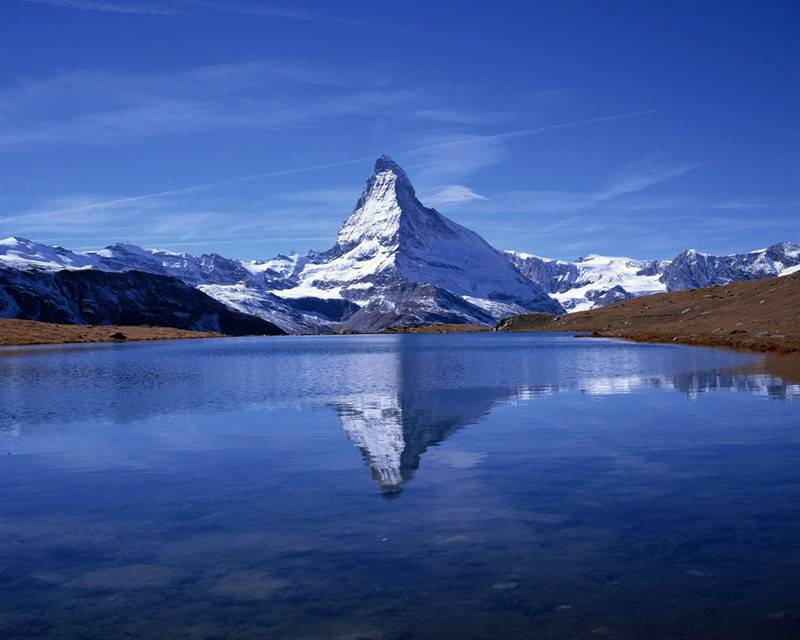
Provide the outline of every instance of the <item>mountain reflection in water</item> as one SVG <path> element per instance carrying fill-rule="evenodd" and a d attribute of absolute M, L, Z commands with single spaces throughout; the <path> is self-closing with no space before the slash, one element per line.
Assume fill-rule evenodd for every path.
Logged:
<path fill-rule="evenodd" d="M 342 397 L 331 403 L 337 412 L 343 430 L 359 450 L 382 494 L 387 497 L 397 496 L 419 467 L 422 455 L 430 448 L 439 445 L 462 427 L 479 422 L 497 403 L 525 401 L 560 392 L 575 391 L 591 396 L 626 394 L 649 389 L 671 390 L 692 397 L 709 392 L 742 392 L 778 400 L 800 399 L 800 384 L 786 382 L 782 378 L 762 373 L 753 373 L 750 365 L 729 369 L 716 369 L 656 375 L 643 374 L 577 378 L 563 384 L 522 385 L 514 388 L 478 387 L 435 388 L 430 379 L 418 374 L 430 366 L 429 354 L 414 350 L 401 350 L 391 358 L 381 362 L 377 373 L 389 390 L 382 393 L 365 393 Z M 480 374 L 480 369 L 468 366 L 469 354 L 460 354 L 450 364 L 463 374 Z M 355 370 L 353 375 L 364 376 L 365 370 Z M 374 363 L 368 375 L 376 374 Z M 460 383 L 473 381 L 473 377 L 468 377 Z M 448 378 L 444 377 L 437 381 L 445 384 Z"/>

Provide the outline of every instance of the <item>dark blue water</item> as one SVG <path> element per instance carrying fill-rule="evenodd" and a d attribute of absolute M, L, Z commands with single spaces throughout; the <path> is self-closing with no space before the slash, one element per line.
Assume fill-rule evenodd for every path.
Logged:
<path fill-rule="evenodd" d="M 0 638 L 289 638 L 386 639 L 419 638 L 796 638 L 800 623 L 800 386 L 763 372 L 760 357 L 671 345 L 643 345 L 549 335 L 474 334 L 243 339 L 0 350 Z"/>

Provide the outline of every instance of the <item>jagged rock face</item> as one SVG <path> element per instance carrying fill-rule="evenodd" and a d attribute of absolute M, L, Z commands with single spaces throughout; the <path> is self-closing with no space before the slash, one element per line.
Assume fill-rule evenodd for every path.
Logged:
<path fill-rule="evenodd" d="M 230 335 L 273 335 L 283 333 L 277 326 L 262 319 L 235 311 L 175 278 L 136 271 L 112 273 L 95 270 L 73 270 L 47 271 L 38 269 L 22 270 L 0 268 L 0 317 L 36 320 L 48 322 L 105 325 L 150 325 L 202 331 L 214 331 Z"/>
<path fill-rule="evenodd" d="M 536 283 L 548 293 L 555 293 L 569 290 L 579 277 L 579 270 L 574 263 L 564 261 L 547 259 L 532 255 L 513 251 L 505 251 L 506 258 L 528 279 Z"/>
<path fill-rule="evenodd" d="M 681 253 L 665 267 L 662 279 L 669 291 L 728 284 L 737 281 L 776 276 L 786 269 L 800 264 L 800 246 L 787 242 L 774 245 L 762 250 L 741 254 L 733 254 L 725 256 L 713 256 L 690 250 Z"/>

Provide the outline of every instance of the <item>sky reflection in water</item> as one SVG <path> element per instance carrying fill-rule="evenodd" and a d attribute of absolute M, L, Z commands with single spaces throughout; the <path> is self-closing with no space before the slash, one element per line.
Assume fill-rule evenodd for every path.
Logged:
<path fill-rule="evenodd" d="M 790 637 L 800 615 L 800 469 L 800 386 L 757 371 L 758 358 L 730 352 L 552 336 L 451 335 L 257 339 L 5 350 L 0 353 L 0 630 L 2 637 L 367 637 L 687 637 Z"/>

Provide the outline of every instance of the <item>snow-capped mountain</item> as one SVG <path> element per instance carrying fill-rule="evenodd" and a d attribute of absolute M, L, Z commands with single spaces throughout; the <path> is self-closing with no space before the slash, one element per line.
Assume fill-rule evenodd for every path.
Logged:
<path fill-rule="evenodd" d="M 581 311 L 608 304 L 626 298 L 660 292 L 727 284 L 736 281 L 778 276 L 800 263 L 800 246 L 785 242 L 752 252 L 722 256 L 715 256 L 690 250 L 681 253 L 672 260 L 637 260 L 629 258 L 589 255 L 572 262 L 550 259 L 514 251 L 505 251 L 506 258 L 527 277 L 538 284 L 562 305 L 568 312 Z"/>
<path fill-rule="evenodd" d="M 98 261 L 95 257 L 75 252 L 59 247 L 49 246 L 18 237 L 11 237 L 0 240 L 0 266 L 16 269 L 36 268 L 46 270 L 79 269 L 98 268 Z"/>
<path fill-rule="evenodd" d="M 405 172 L 387 156 L 378 159 L 353 212 L 340 228 L 336 243 L 329 251 L 281 262 L 281 266 L 294 286 L 274 291 L 275 295 L 285 299 L 313 298 L 346 300 L 358 306 L 358 310 L 343 320 L 342 326 L 357 329 L 378 329 L 395 324 L 412 324 L 438 321 L 487 323 L 521 310 L 558 312 L 562 309 L 536 284 L 523 277 L 502 255 L 479 236 L 420 203 Z"/>
<path fill-rule="evenodd" d="M 241 261 L 214 254 L 193 255 L 118 243 L 96 251 L 76 252 L 13 237 L 0 241 L 0 269 L 48 271 L 137 271 L 174 277 L 233 309 L 262 318 L 291 333 L 317 333 L 339 329 L 378 330 L 388 327 L 438 322 L 492 324 L 504 316 L 533 311 L 553 312 L 580 311 L 637 295 L 780 275 L 800 264 L 800 246 L 787 242 L 749 253 L 716 257 L 687 250 L 672 260 L 648 260 L 590 255 L 572 262 L 553 260 L 515 251 L 498 252 L 481 237 L 420 203 L 405 172 L 387 156 L 380 156 L 352 213 L 341 226 L 334 246 L 327 251 L 282 255 L 267 260 Z"/>
<path fill-rule="evenodd" d="M 621 257 L 589 255 L 572 262 L 553 260 L 519 252 L 507 251 L 506 256 L 524 275 L 539 284 L 568 311 L 581 311 L 597 306 L 601 306 L 627 298 L 666 290 L 660 279 L 666 261 L 644 261 Z"/>
<path fill-rule="evenodd" d="M 724 256 L 714 256 L 690 250 L 681 253 L 664 268 L 663 280 L 669 291 L 717 285 L 722 285 L 741 280 L 754 279 L 778 275 L 786 269 L 800 264 L 800 246 L 789 242 L 783 242 L 763 249 L 741 254 L 732 254 Z"/>
<path fill-rule="evenodd" d="M 17 269 L 34 268 L 53 270 L 93 269 L 112 272 L 136 270 L 175 277 L 233 308 L 266 319 L 291 332 L 307 333 L 335 329 L 378 330 L 389 326 L 441 322 L 492 324 L 503 316 L 529 311 L 562 312 L 562 307 L 536 284 L 523 276 L 507 259 L 479 236 L 420 203 L 405 172 L 387 156 L 379 157 L 353 212 L 341 226 L 334 247 L 321 253 L 281 255 L 266 261 L 237 261 L 215 254 L 193 255 L 138 247 L 128 243 L 115 244 L 100 250 L 79 253 L 11 237 L 0 245 L 0 263 Z"/>

